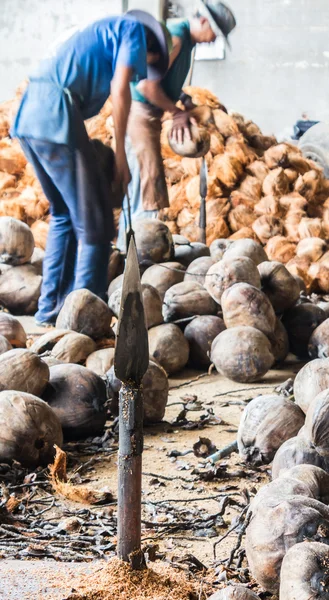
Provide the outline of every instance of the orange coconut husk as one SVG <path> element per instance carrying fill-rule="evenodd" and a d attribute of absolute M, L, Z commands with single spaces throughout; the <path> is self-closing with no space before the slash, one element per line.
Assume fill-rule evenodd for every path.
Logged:
<path fill-rule="evenodd" d="M 253 240 L 259 241 L 254 231 L 249 227 L 242 227 L 242 228 L 231 235 L 229 237 L 230 240 L 247 239 L 255 239 Z"/>
<path fill-rule="evenodd" d="M 22 173 L 26 165 L 27 161 L 22 151 L 17 139 L 12 140 L 8 138 L 3 138 L 0 142 L 0 171 L 15 175 Z"/>
<path fill-rule="evenodd" d="M 257 178 L 262 185 L 264 183 L 263 182 L 266 177 L 269 173 L 269 171 L 270 171 L 268 167 L 263 161 L 259 160 L 254 160 L 246 169 L 247 173 Z"/>
<path fill-rule="evenodd" d="M 261 199 L 262 193 L 262 185 L 257 178 L 250 175 L 247 175 L 243 180 L 240 185 L 238 189 L 239 191 L 248 195 L 256 201 Z"/>
<path fill-rule="evenodd" d="M 264 153 L 264 160 L 269 169 L 274 169 L 278 167 L 288 168 L 290 165 L 288 158 L 289 152 L 294 148 L 290 145 L 285 143 L 281 143 L 270 148 Z"/>
<path fill-rule="evenodd" d="M 238 205 L 237 207 L 231 210 L 228 216 L 229 225 L 233 233 L 244 227 L 251 227 L 255 217 L 253 209 L 243 205 Z"/>
<path fill-rule="evenodd" d="M 226 139 L 225 148 L 225 152 L 233 156 L 241 162 L 243 166 L 247 166 L 253 163 L 257 157 L 255 153 L 247 144 L 241 134 L 237 134 L 239 135 L 231 136 Z"/>
<path fill-rule="evenodd" d="M 239 129 L 236 123 L 232 117 L 223 111 L 219 109 L 213 110 L 213 115 L 215 122 L 217 128 L 220 134 L 225 138 L 232 136 L 239 133 Z"/>
<path fill-rule="evenodd" d="M 282 196 L 279 200 L 280 205 L 287 211 L 292 210 L 292 211 L 296 210 L 300 210 L 304 211 L 307 208 L 308 204 L 307 200 L 297 192 L 292 192 Z"/>
<path fill-rule="evenodd" d="M 194 222 L 195 218 L 195 212 L 192 212 L 189 208 L 185 207 L 180 211 L 180 212 L 177 217 L 177 224 L 180 229 L 181 229 L 188 226 L 189 225 Z"/>
<path fill-rule="evenodd" d="M 283 236 L 275 236 L 269 239 L 265 247 L 265 251 L 270 261 L 276 261 L 281 262 L 285 264 L 295 256 L 296 248 L 296 244 Z"/>
<path fill-rule="evenodd" d="M 298 232 L 301 240 L 308 237 L 325 237 L 323 229 L 322 221 L 317 218 L 313 219 L 305 217 L 301 219 L 298 228 Z"/>
<path fill-rule="evenodd" d="M 268 176 L 264 179 L 263 186 L 263 191 L 264 195 L 272 195 L 280 197 L 286 194 L 290 191 L 289 188 L 289 182 L 285 174 L 284 170 L 280 167 L 271 170 Z"/>
<path fill-rule="evenodd" d="M 290 186 L 292 187 L 296 181 L 298 177 L 298 172 L 291 168 L 287 168 L 285 169 L 284 170 L 285 174 L 288 179 Z"/>
<path fill-rule="evenodd" d="M 8 188 L 15 187 L 16 183 L 16 178 L 14 175 L 1 171 L 0 172 L 0 192 Z"/>
<path fill-rule="evenodd" d="M 208 174 L 217 177 L 218 181 L 228 188 L 234 187 L 243 173 L 243 167 L 241 162 L 236 158 L 225 153 L 221 155 L 214 157 L 213 163 Z"/>
<path fill-rule="evenodd" d="M 213 109 L 221 108 L 222 106 L 220 100 L 213 93 L 206 89 L 195 86 L 185 86 L 183 90 L 186 94 L 190 95 L 194 104 L 199 105 L 206 105 Z"/>
<path fill-rule="evenodd" d="M 254 209 L 256 215 L 260 216 L 268 214 L 276 217 L 281 218 L 285 211 L 280 205 L 279 200 L 271 195 L 263 197 L 255 206 Z"/>
<path fill-rule="evenodd" d="M 265 245 L 269 239 L 274 236 L 281 235 L 283 232 L 283 223 L 281 219 L 270 215 L 262 215 L 252 224 L 252 228 L 261 242 Z"/>
<path fill-rule="evenodd" d="M 303 196 L 309 201 L 313 201 L 317 194 L 317 193 L 321 191 L 322 181 L 322 175 L 318 171 L 312 170 L 304 174 L 299 176 L 295 184 L 294 189 Z"/>
<path fill-rule="evenodd" d="M 306 257 L 299 257 L 295 256 L 295 257 L 288 261 L 285 266 L 292 275 L 297 276 L 302 278 L 307 288 L 309 290 L 313 280 L 308 273 L 309 269 L 311 265 L 311 261 Z"/>
<path fill-rule="evenodd" d="M 210 151 L 212 155 L 214 155 L 223 154 L 225 150 L 225 141 L 223 136 L 219 131 L 215 130 L 211 132 L 210 137 Z"/>
<path fill-rule="evenodd" d="M 326 263 L 317 262 L 312 264 L 311 265 L 307 274 L 310 282 L 308 287 L 309 291 L 320 292 L 328 294 L 329 292 L 329 267 Z"/>
<path fill-rule="evenodd" d="M 230 199 L 231 205 L 234 209 L 236 206 L 243 205 L 253 209 L 257 203 L 257 200 L 256 200 L 252 198 L 248 195 L 239 191 L 240 190 L 234 190 L 230 195 Z"/>
<path fill-rule="evenodd" d="M 23 221 L 25 218 L 25 212 L 24 208 L 20 203 L 15 200 L 0 200 L 0 216 L 7 216 L 15 218 Z"/>
<path fill-rule="evenodd" d="M 35 246 L 45 250 L 49 227 L 49 224 L 44 221 L 40 220 L 36 220 L 31 226 L 31 231 L 32 231 L 35 243 Z"/>
<path fill-rule="evenodd" d="M 181 159 L 177 156 L 178 157 L 165 159 L 163 162 L 164 166 L 165 174 L 167 181 L 171 183 L 176 183 L 182 180 L 182 179 L 186 174 L 184 168 L 183 168 Z"/>

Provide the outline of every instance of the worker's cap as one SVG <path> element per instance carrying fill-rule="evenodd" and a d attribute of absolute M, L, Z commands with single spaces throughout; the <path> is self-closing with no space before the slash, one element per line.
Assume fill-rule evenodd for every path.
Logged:
<path fill-rule="evenodd" d="M 211 28 L 217 36 L 223 35 L 229 48 L 231 48 L 228 37 L 231 32 L 236 26 L 236 20 L 234 15 L 230 8 L 221 2 L 206 2 L 205 0 L 201 0 L 198 6 L 198 13 L 203 16 L 205 16 L 209 21 Z"/>
<path fill-rule="evenodd" d="M 159 60 L 155 63 L 147 65 L 147 78 L 152 80 L 157 79 L 161 79 L 165 74 L 168 69 L 169 63 L 169 55 L 172 44 L 172 39 L 170 33 L 164 24 L 157 21 L 152 15 L 145 11 L 139 10 L 131 10 L 126 13 L 133 17 L 144 26 L 151 30 L 156 38 L 159 45 L 160 53 Z"/>

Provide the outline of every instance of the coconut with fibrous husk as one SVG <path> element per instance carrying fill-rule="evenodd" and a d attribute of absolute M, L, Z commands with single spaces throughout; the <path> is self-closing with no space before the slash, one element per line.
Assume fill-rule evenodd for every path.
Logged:
<path fill-rule="evenodd" d="M 273 195 L 279 197 L 289 192 L 289 181 L 284 171 L 281 167 L 279 167 L 270 171 L 270 172 L 264 180 L 263 183 L 263 192 L 265 196 L 269 195 Z"/>
<path fill-rule="evenodd" d="M 113 333 L 111 327 L 111 321 L 113 316 L 112 312 L 105 302 L 87 289 L 80 289 L 72 292 L 66 297 L 64 304 L 57 318 L 56 327 L 62 329 L 69 329 L 88 336 L 95 340 L 103 337 L 112 337 Z"/>
<path fill-rule="evenodd" d="M 320 292 L 329 293 L 329 266 L 325 263 L 321 263 L 321 258 L 319 262 L 311 264 L 307 272 L 307 275 L 309 283 L 308 287 L 311 291 L 315 290 L 319 290 Z"/>
<path fill-rule="evenodd" d="M 244 410 L 243 414 L 241 418 L 237 438 L 240 457 L 246 462 L 254 465 L 269 464 L 273 459 L 276 452 L 285 441 L 295 436 L 304 424 L 305 416 L 301 409 L 292 401 L 278 395 L 264 395 L 253 399 Z"/>
<path fill-rule="evenodd" d="M 47 222 L 40 220 L 36 220 L 31 226 L 31 230 L 34 239 L 35 247 L 45 250 L 46 249 L 46 245 L 49 228 L 49 224 Z"/>
<path fill-rule="evenodd" d="M 216 303 L 205 288 L 199 283 L 195 281 L 185 281 L 177 284 L 167 290 L 163 302 L 162 312 L 165 322 L 169 322 L 175 320 L 190 317 L 196 315 L 215 315 L 218 308 Z"/>
<path fill-rule="evenodd" d="M 296 248 L 296 255 L 300 257 L 307 257 L 310 261 L 315 262 L 319 260 L 323 256 L 327 249 L 327 245 L 325 241 L 317 237 L 308 237 L 301 240 L 298 244 Z"/>
<path fill-rule="evenodd" d="M 283 323 L 288 333 L 290 348 L 291 352 L 300 358 L 304 358 L 308 357 L 308 345 L 313 332 L 326 318 L 324 311 L 319 307 L 310 303 L 303 303 L 295 306 L 286 311 L 283 317 Z"/>
<path fill-rule="evenodd" d="M 114 359 L 115 348 L 103 348 L 92 353 L 87 357 L 86 364 L 87 368 L 95 373 L 100 376 L 104 376 L 106 373 L 113 365 Z"/>
<path fill-rule="evenodd" d="M 255 202 L 260 200 L 262 192 L 262 185 L 259 180 L 255 177 L 251 175 L 247 175 L 241 183 L 239 187 L 239 191 L 253 199 Z"/>
<path fill-rule="evenodd" d="M 265 245 L 269 239 L 275 236 L 283 234 L 283 224 L 281 219 L 269 214 L 265 214 L 255 220 L 252 224 L 252 228 L 255 233 L 260 241 Z"/>
<path fill-rule="evenodd" d="M 260 182 L 262 184 L 264 180 L 269 173 L 269 169 L 267 165 L 262 161 L 260 160 L 256 160 L 249 165 L 246 170 L 247 172 L 248 173 L 257 178 Z"/>
<path fill-rule="evenodd" d="M 284 169 L 285 174 L 288 179 L 290 186 L 293 186 L 296 181 L 298 177 L 298 172 L 291 168 L 286 168 L 288 169 Z"/>
<path fill-rule="evenodd" d="M 296 250 L 296 244 L 290 241 L 283 236 L 275 236 L 268 240 L 266 245 L 265 250 L 269 260 L 278 261 L 285 264 L 295 256 Z"/>
<path fill-rule="evenodd" d="M 295 191 L 284 195 L 279 198 L 279 203 L 282 208 L 286 211 L 305 211 L 308 207 L 308 203 L 306 199 L 297 192 Z"/>
<path fill-rule="evenodd" d="M 156 263 L 160 263 L 168 260 L 172 260 L 174 255 L 174 247 L 171 233 L 166 225 L 162 222 L 156 219 L 145 219 L 136 221 L 134 228 L 136 245 L 139 261 L 150 261 Z"/>
<path fill-rule="evenodd" d="M 272 306 L 266 295 L 259 289 L 247 283 L 237 283 L 225 290 L 221 298 L 221 304 L 223 312 L 223 318 L 227 327 L 250 326 L 262 331 L 266 335 L 270 335 L 274 333 L 276 322 L 276 317 Z"/>
<path fill-rule="evenodd" d="M 190 264 L 187 269 L 184 277 L 184 281 L 195 281 L 199 283 L 204 286 L 205 282 L 207 278 L 206 276 L 208 271 L 215 261 L 210 257 L 199 257 Z"/>
<path fill-rule="evenodd" d="M 313 201 L 317 194 L 321 191 L 321 187 L 323 178 L 322 174 L 320 172 L 313 169 L 304 174 L 299 176 L 296 181 L 295 186 L 295 190 L 303 196 L 309 201 Z"/>
<path fill-rule="evenodd" d="M 199 242 L 190 242 L 187 244 L 183 244 L 175 245 L 175 260 L 182 264 L 182 265 L 186 267 L 193 261 L 197 258 L 204 256 L 210 256 L 210 251 L 208 247 L 204 244 Z"/>
<path fill-rule="evenodd" d="M 238 158 L 227 153 L 214 157 L 213 163 L 209 171 L 210 176 L 215 175 L 218 179 L 220 183 L 228 188 L 232 188 L 236 185 L 243 173 L 243 167 L 242 163 Z"/>
<path fill-rule="evenodd" d="M 286 552 L 300 540 L 306 538 L 310 541 L 326 539 L 329 532 L 329 509 L 323 503 L 308 497 L 298 496 L 290 496 L 283 500 L 274 496 L 258 506 L 257 511 L 253 515 L 246 531 L 246 553 L 248 562 L 252 575 L 265 590 L 272 593 L 278 593 L 280 582 L 280 572 L 282 561 Z"/>
<path fill-rule="evenodd" d="M 300 239 L 318 237 L 325 237 L 325 231 L 323 230 L 323 226 L 322 222 L 320 218 L 309 218 L 305 217 L 301 219 L 301 220 L 298 226 L 298 232 Z"/>
<path fill-rule="evenodd" d="M 78 439 L 99 434 L 103 431 L 106 419 L 106 387 L 104 382 L 100 377 L 83 366 L 70 364 L 51 366 L 49 383 L 42 396 L 43 398 L 56 414 L 62 426 L 65 439 Z"/>
<path fill-rule="evenodd" d="M 25 348 L 27 339 L 26 333 L 23 327 L 18 319 L 8 313 L 0 311 L 0 335 L 4 336 L 10 343 L 14 348 Z"/>
<path fill-rule="evenodd" d="M 318 358 L 329 358 L 329 319 L 327 318 L 314 330 L 309 340 L 308 349 L 309 356 L 313 359 Z"/>
<path fill-rule="evenodd" d="M 212 344 L 210 358 L 215 365 L 217 371 L 233 381 L 244 383 L 259 381 L 266 373 L 270 369 L 274 362 L 270 341 L 261 331 L 249 326 L 241 326 L 228 329 L 219 334 L 214 340 Z"/>
<path fill-rule="evenodd" d="M 207 599 L 209 600 L 259 600 L 259 596 L 249 589 L 241 585 L 232 585 L 216 592 Z"/>
<path fill-rule="evenodd" d="M 274 169 L 278 167 L 289 167 L 288 154 L 291 146 L 285 143 L 281 143 L 270 148 L 264 153 L 264 159 L 265 163 L 269 169 Z"/>
<path fill-rule="evenodd" d="M 282 218 L 284 211 L 281 207 L 277 198 L 273 196 L 265 196 L 254 206 L 254 210 L 257 216 L 261 216 L 266 215 L 270 215 L 277 218 Z"/>
<path fill-rule="evenodd" d="M 240 239 L 242 240 L 237 240 L 230 244 L 228 248 L 225 253 L 225 258 L 229 260 L 243 256 L 249 258 L 257 265 L 264 261 L 268 260 L 267 256 L 263 248 L 259 242 L 249 239 Z"/>
<path fill-rule="evenodd" d="M 220 304 L 222 296 L 225 290 L 237 283 L 244 282 L 256 287 L 260 288 L 260 278 L 259 273 L 255 264 L 252 260 L 246 257 L 228 258 L 224 254 L 224 258 L 209 268 L 205 281 L 205 287 L 214 300 Z"/>
<path fill-rule="evenodd" d="M 95 341 L 83 334 L 75 332 L 70 332 L 68 335 L 64 335 L 55 345 L 51 351 L 53 356 L 62 362 L 77 364 L 83 364 L 91 353 L 95 351 L 97 347 Z"/>
<path fill-rule="evenodd" d="M 0 275 L 0 304 L 16 315 L 30 315 L 36 312 L 41 289 L 42 277 L 38 275 L 36 269 L 30 264 L 25 264 L 11 268 Z"/>
<path fill-rule="evenodd" d="M 311 264 L 310 260 L 306 257 L 296 257 L 289 260 L 285 265 L 287 269 L 293 276 L 297 276 L 303 279 L 304 283 L 308 291 L 312 287 L 313 283 L 311 275 L 309 273 Z"/>
<path fill-rule="evenodd" d="M 242 227 L 240 230 L 232 234 L 229 238 L 230 241 L 249 239 L 258 241 L 258 239 L 255 233 L 252 229 L 251 227 Z"/>
<path fill-rule="evenodd" d="M 143 274 L 141 280 L 142 284 L 150 284 L 158 291 L 162 300 L 167 290 L 174 285 L 183 281 L 185 273 L 185 267 L 181 264 L 177 262 L 168 262 L 150 266 Z"/>
<path fill-rule="evenodd" d="M 238 190 L 234 190 L 230 195 L 230 204 L 233 209 L 239 207 L 237 206 L 242 206 L 253 210 L 255 206 L 257 201 L 246 194 Z"/>
<path fill-rule="evenodd" d="M 315 359 L 308 363 L 300 370 L 295 379 L 294 384 L 294 392 L 295 400 L 302 410 L 306 413 L 311 402 L 319 393 L 329 388 L 329 358 L 323 359 Z"/>
<path fill-rule="evenodd" d="M 242 205 L 238 205 L 230 211 L 228 218 L 229 224 L 232 231 L 235 232 L 243 227 L 247 227 L 252 225 L 254 221 L 254 212 L 252 208 Z"/>
<path fill-rule="evenodd" d="M 187 340 L 178 326 L 172 323 L 168 323 L 151 328 L 148 332 L 149 346 L 149 350 L 150 356 L 154 358 L 165 370 L 168 375 L 175 373 L 183 369 L 188 362 L 189 354 L 189 345 Z"/>
<path fill-rule="evenodd" d="M 1 429 L 0 446 L 0 459 L 3 464 L 13 461 L 21 463 L 25 467 L 47 466 L 52 460 L 55 453 L 54 444 L 61 446 L 63 441 L 62 429 L 57 417 L 47 404 L 34 395 L 20 391 L 0 391 L 0 425 Z"/>
<path fill-rule="evenodd" d="M 279 262 L 273 261 L 265 261 L 258 266 L 261 283 L 261 289 L 268 297 L 276 313 L 281 313 L 294 305 L 298 300 L 300 293 L 299 287 L 295 279 L 285 267 L 284 265 Z"/>
<path fill-rule="evenodd" d="M 33 394 L 40 397 L 48 382 L 49 378 L 49 370 L 47 365 L 34 353 L 26 349 L 17 348 L 6 352 L 0 356 L 0 390 L 15 390 Z"/>
<path fill-rule="evenodd" d="M 275 455 L 272 466 L 272 478 L 275 479 L 280 476 L 288 469 L 302 465 L 311 465 L 319 468 L 329 473 L 329 456 L 328 452 L 319 452 L 309 440 L 305 436 L 302 429 L 301 432 L 296 436 L 284 442 Z"/>
<path fill-rule="evenodd" d="M 276 318 L 276 324 L 275 329 L 273 334 L 269 336 L 271 344 L 272 350 L 276 363 L 280 363 L 284 361 L 287 356 L 289 352 L 289 341 L 288 334 L 286 329 L 279 318 Z"/>
<path fill-rule="evenodd" d="M 229 240 L 225 239 L 216 239 L 211 243 L 209 248 L 210 250 L 210 255 L 214 262 L 220 261 L 223 257 L 226 251 L 232 243 Z"/>
<path fill-rule="evenodd" d="M 13 265 L 20 265 L 28 262 L 32 255 L 34 248 L 34 242 L 33 235 L 30 228 L 24 223 L 11 217 L 0 217 L 0 262 Z"/>
<path fill-rule="evenodd" d="M 143 400 L 144 424 L 159 422 L 163 419 L 168 399 L 169 384 L 167 375 L 165 371 L 158 363 L 150 359 L 148 368 L 142 380 L 143 390 Z M 116 378 L 113 365 L 106 375 L 109 386 L 109 393 L 111 401 L 110 407 L 113 414 L 118 415 L 119 399 L 119 393 L 121 386 L 121 381 Z"/>
<path fill-rule="evenodd" d="M 211 363 L 210 358 L 210 352 L 212 343 L 216 336 L 226 329 L 223 319 L 213 315 L 202 315 L 192 320 L 186 327 L 184 331 L 184 335 L 189 342 L 190 350 L 190 361 L 196 368 L 205 368 L 209 367 Z"/>
<path fill-rule="evenodd" d="M 280 598 L 287 600 L 326 600 L 329 595 L 329 587 L 328 583 L 329 579 L 328 548 L 327 543 L 311 542 L 301 542 L 289 549 L 283 560 L 280 573 Z"/>

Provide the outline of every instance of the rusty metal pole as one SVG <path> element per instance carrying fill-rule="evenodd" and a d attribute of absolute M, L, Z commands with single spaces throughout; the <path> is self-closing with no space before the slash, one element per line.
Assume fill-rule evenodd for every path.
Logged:
<path fill-rule="evenodd" d="M 129 562 L 134 569 L 139 569 L 145 567 L 145 562 L 141 547 L 141 492 L 142 470 L 143 434 L 143 406 L 142 379 L 148 367 L 149 362 L 148 337 L 145 323 L 143 303 L 137 254 L 134 239 L 132 235 L 129 245 L 124 276 L 114 364 L 116 376 L 123 382 L 119 395 L 119 458 L 118 487 L 118 538 L 117 551 L 118 557 L 124 561 Z"/>

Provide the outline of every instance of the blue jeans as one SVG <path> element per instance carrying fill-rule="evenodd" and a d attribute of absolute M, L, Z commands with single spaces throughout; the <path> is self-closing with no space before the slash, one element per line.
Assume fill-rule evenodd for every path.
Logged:
<path fill-rule="evenodd" d="M 103 299 L 106 295 L 107 281 L 107 273 L 110 250 L 110 243 L 88 244 L 83 239 L 83 229 L 80 216 L 77 188 L 75 154 L 68 146 L 23 137 L 20 142 L 27 158 L 32 164 L 46 196 L 50 203 L 51 218 L 43 266 L 43 279 L 38 308 L 35 318 L 40 322 L 54 322 L 64 302 L 66 296 L 73 290 L 85 288 L 91 291 Z"/>

